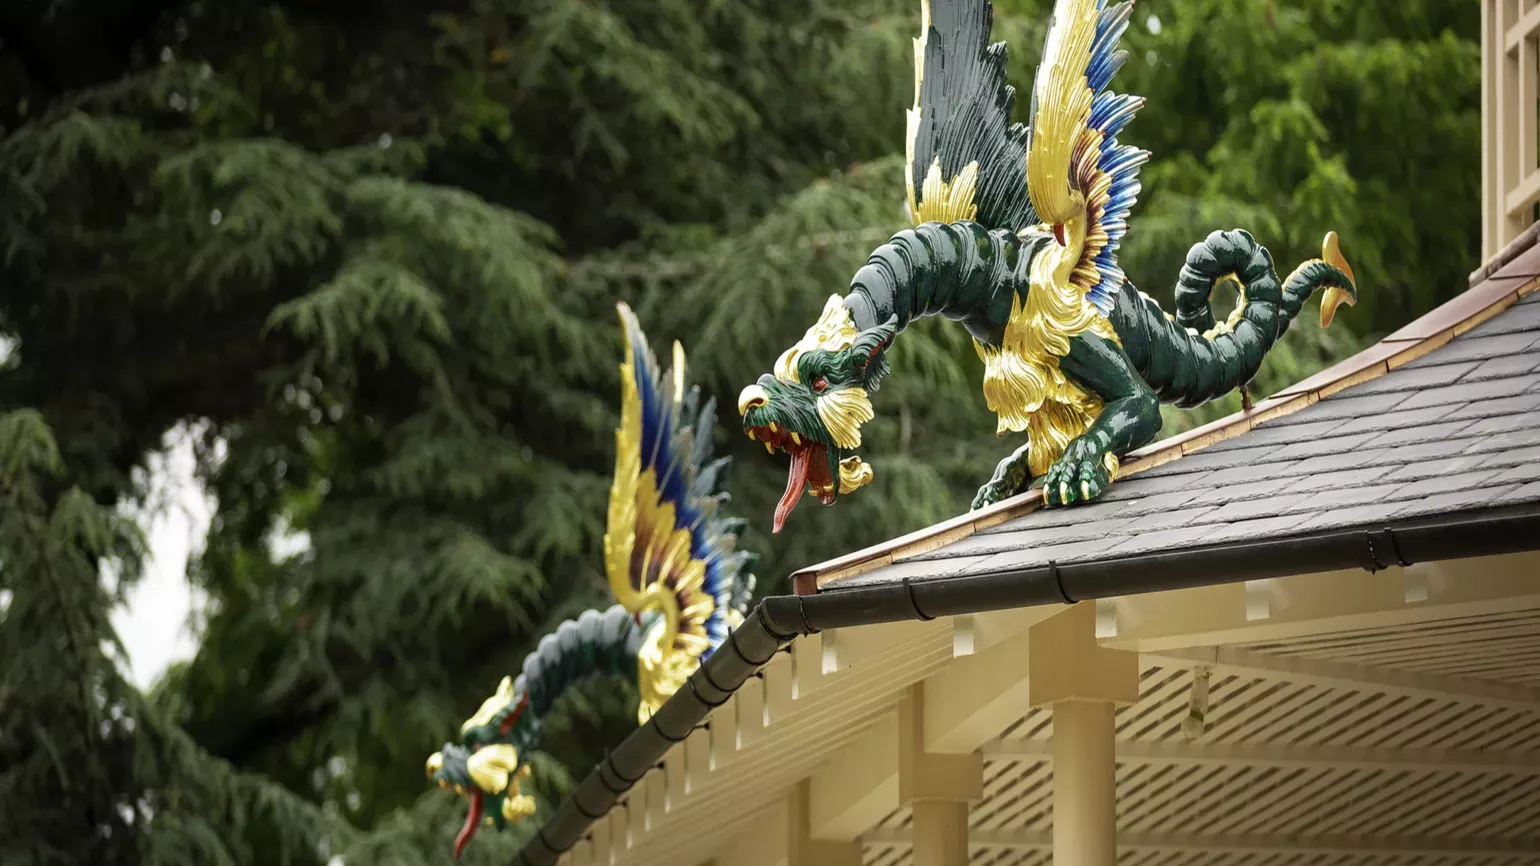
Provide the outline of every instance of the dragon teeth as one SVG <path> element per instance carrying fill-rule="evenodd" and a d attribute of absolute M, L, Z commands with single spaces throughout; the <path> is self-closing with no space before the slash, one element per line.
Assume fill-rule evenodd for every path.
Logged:
<path fill-rule="evenodd" d="M 801 445 L 801 439 L 799 435 L 795 432 L 791 432 L 791 437 L 794 444 Z"/>
<path fill-rule="evenodd" d="M 773 455 L 775 452 L 774 448 L 771 443 L 765 441 L 764 445 L 768 453 Z"/>
<path fill-rule="evenodd" d="M 778 432 L 778 425 L 774 422 L 769 423 L 769 430 L 773 433 Z"/>

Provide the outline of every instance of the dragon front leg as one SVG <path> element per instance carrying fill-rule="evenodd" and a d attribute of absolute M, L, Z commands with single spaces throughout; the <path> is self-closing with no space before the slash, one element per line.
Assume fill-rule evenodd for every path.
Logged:
<path fill-rule="evenodd" d="M 1097 394 L 1104 402 L 1104 409 L 1087 431 L 1071 442 L 1062 456 L 1050 469 L 1045 479 L 1045 495 L 1049 504 L 1065 505 L 1092 500 L 1101 494 L 1112 481 L 1108 456 L 1120 456 L 1153 440 L 1160 430 L 1161 422 L 1158 398 L 1140 376 L 1120 345 L 1089 333 L 1072 338 L 1070 353 L 1061 360 L 1061 370 L 1080 385 Z"/>
<path fill-rule="evenodd" d="M 972 503 L 971 510 L 978 510 L 1001 501 L 1027 489 L 1032 480 L 1028 467 L 1030 443 L 1021 446 L 999 463 L 991 479 L 979 489 Z"/>

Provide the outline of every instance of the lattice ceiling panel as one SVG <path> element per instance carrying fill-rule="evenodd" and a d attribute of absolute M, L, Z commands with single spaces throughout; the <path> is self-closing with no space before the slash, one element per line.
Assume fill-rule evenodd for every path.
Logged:
<path fill-rule="evenodd" d="M 1283 666 L 1227 664 L 1211 675 L 1204 730 L 1191 738 L 1184 730 L 1195 678 L 1191 667 L 1148 665 L 1142 673 L 1140 701 L 1117 712 L 1120 866 L 1490 866 L 1540 863 L 1540 699 L 1530 703 L 1525 690 L 1489 694 L 1468 685 L 1477 679 L 1521 687 L 1540 684 L 1540 612 L 1524 611 L 1338 634 L 1329 637 L 1249 645 L 1238 658 L 1322 660 L 1335 666 L 1299 671 Z M 1038 709 L 1011 725 L 986 753 L 984 800 L 970 811 L 973 866 L 1051 866 L 1052 809 L 1051 711 Z M 867 866 L 909 866 L 910 810 L 899 808 L 868 833 Z M 1417 687 L 1389 687 L 1373 675 L 1378 669 L 1414 672 Z"/>
<path fill-rule="evenodd" d="M 1394 669 L 1528 685 L 1540 685 L 1540 611 L 1528 610 L 1483 616 L 1339 633 L 1308 639 L 1250 645 L 1251 650 L 1295 657 L 1325 658 Z"/>

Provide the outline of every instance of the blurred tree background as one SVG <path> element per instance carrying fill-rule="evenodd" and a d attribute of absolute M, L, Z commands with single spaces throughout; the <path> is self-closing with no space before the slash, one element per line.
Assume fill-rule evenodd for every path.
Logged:
<path fill-rule="evenodd" d="M 19 864 L 444 863 L 463 807 L 425 784 L 421 763 L 553 624 L 605 599 L 599 550 L 617 414 L 618 299 L 633 304 L 657 347 L 681 338 L 698 381 L 725 404 L 803 330 L 876 244 L 905 224 L 901 159 L 918 3 L 905 0 L 11 0 L 0 14 L 0 452 L 0 861 Z M 1154 151 L 1123 259 L 1134 284 L 1165 300 L 1187 247 L 1215 228 L 1249 227 L 1287 271 L 1335 228 L 1359 276 L 1363 300 L 1323 333 L 1308 309 L 1254 385 L 1259 396 L 1316 371 L 1461 290 L 1479 255 L 1479 10 L 1464 0 L 1148 0 L 1138 6 L 1118 87 L 1151 99 L 1124 139 Z M 731 483 L 764 591 L 781 591 L 791 569 L 957 514 L 1005 452 L 978 392 L 979 364 L 961 329 L 925 321 L 899 342 L 865 447 L 878 480 L 828 512 L 804 505 L 773 544 L 766 530 L 786 469 L 725 427 L 717 437 L 737 457 Z M 144 695 L 128 683 L 108 615 L 137 577 L 145 542 L 120 506 L 153 498 L 147 466 L 171 429 L 191 429 L 218 513 L 187 578 L 206 595 L 199 651 Z M 556 718 L 535 778 L 546 809 L 633 723 L 631 687 L 617 680 L 589 687 Z M 1021 120 L 1050 0 L 997 0 L 996 37 L 1009 40 Z M 474 863 L 503 862 L 520 838 L 482 834 L 466 856 Z M 1167 433 L 1235 410 L 1237 396 L 1169 419 Z M 309 549 L 285 555 L 272 540 L 291 530 L 309 534 Z"/>

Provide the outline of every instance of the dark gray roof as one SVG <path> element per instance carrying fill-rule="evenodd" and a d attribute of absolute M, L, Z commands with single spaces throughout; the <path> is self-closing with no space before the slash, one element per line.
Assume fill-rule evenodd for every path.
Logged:
<path fill-rule="evenodd" d="M 1339 392 L 1301 410 L 1254 426 L 1252 430 L 1116 482 L 1100 499 L 1086 506 L 1038 510 L 902 561 L 837 581 L 838 589 L 902 580 L 961 576 L 1057 563 L 1061 564 L 1307 533 L 1540 502 L 1540 292 L 1534 292 L 1493 318 L 1407 365 Z"/>

